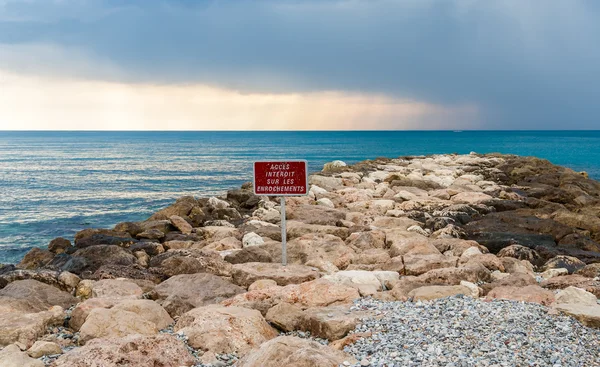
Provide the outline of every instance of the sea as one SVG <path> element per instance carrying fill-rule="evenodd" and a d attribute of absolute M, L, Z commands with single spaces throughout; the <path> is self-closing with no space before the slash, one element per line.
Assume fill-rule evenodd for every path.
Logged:
<path fill-rule="evenodd" d="M 579 171 L 587 171 L 591 178 L 600 179 L 600 131 L 342 131 L 166 132 L 70 132 L 60 131 L 32 132 L 0 131 L 0 263 L 16 263 L 33 247 L 44 247 L 54 238 L 61 236 L 72 240 L 75 233 L 85 228 L 111 227 L 120 222 L 144 220 L 153 212 L 170 204 L 183 195 L 206 196 L 220 195 L 252 179 L 252 161 L 268 159 L 307 159 L 310 171 L 319 171 L 327 161 L 341 160 L 349 164 L 367 159 L 443 153 L 496 152 L 540 157 Z"/>

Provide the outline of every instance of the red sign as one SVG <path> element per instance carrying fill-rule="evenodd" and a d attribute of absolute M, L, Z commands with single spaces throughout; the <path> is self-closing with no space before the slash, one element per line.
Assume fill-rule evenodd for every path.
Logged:
<path fill-rule="evenodd" d="M 295 196 L 306 195 L 308 191 L 307 161 L 303 160 L 295 161 L 260 161 L 254 162 L 254 193 L 257 195 L 280 196 Z"/>

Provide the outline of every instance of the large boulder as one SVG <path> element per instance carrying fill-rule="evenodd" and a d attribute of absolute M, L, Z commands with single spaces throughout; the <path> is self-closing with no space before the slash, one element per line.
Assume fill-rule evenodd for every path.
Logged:
<path fill-rule="evenodd" d="M 60 237 L 53 239 L 48 245 L 48 250 L 54 254 L 58 254 L 70 251 L 73 247 L 70 241 L 67 239 Z"/>
<path fill-rule="evenodd" d="M 0 291 L 0 299 L 5 297 L 13 299 L 26 301 L 30 307 L 28 312 L 35 312 L 44 311 L 53 306 L 59 306 L 66 309 L 77 303 L 77 299 L 70 294 L 54 287 L 35 280 L 30 279 L 16 281 L 9 284 Z"/>
<path fill-rule="evenodd" d="M 225 307 L 217 305 L 211 305 L 193 309 L 180 317 L 175 326 L 175 331 L 186 336 L 191 347 L 205 351 L 209 351 L 216 354 L 231 353 L 235 352 L 239 355 L 244 355 L 251 349 L 277 336 L 277 332 L 266 322 L 261 313 L 255 310 L 238 307 Z"/>
<path fill-rule="evenodd" d="M 127 279 L 122 278 L 118 279 L 105 279 L 94 282 L 92 286 L 92 297 L 109 298 L 123 298 L 138 299 L 142 297 L 143 291 L 137 284 Z"/>
<path fill-rule="evenodd" d="M 281 336 L 262 344 L 259 348 L 255 349 L 239 362 L 239 367 L 278 367 L 282 366 L 291 367 L 338 367 L 346 362 L 350 364 L 357 362 L 354 358 L 345 353 L 320 344 L 314 341 L 291 336 Z"/>
<path fill-rule="evenodd" d="M 36 269 L 45 265 L 49 263 L 53 259 L 55 254 L 49 251 L 34 247 L 29 251 L 17 265 L 18 268 L 25 269 Z"/>
<path fill-rule="evenodd" d="M 287 303 L 288 302 L 281 302 L 269 309 L 265 316 L 266 320 L 277 328 L 285 332 L 290 332 L 298 329 L 303 319 L 304 314 L 303 310 L 299 306 Z"/>
<path fill-rule="evenodd" d="M 534 250 L 530 248 L 524 246 L 518 245 L 511 245 L 500 250 L 497 255 L 499 257 L 509 257 L 514 258 L 520 260 L 526 260 L 535 265 L 541 265 L 542 259 L 540 255 Z"/>
<path fill-rule="evenodd" d="M 436 285 L 458 285 L 462 281 L 467 281 L 472 283 L 487 282 L 491 279 L 491 275 L 490 271 L 480 264 L 471 265 L 462 267 L 433 269 L 417 277 L 420 281 L 427 284 Z"/>
<path fill-rule="evenodd" d="M 285 266 L 277 263 L 265 263 L 253 262 L 233 265 L 232 270 L 232 275 L 234 283 L 246 288 L 256 281 L 263 279 L 272 279 L 279 285 L 297 284 L 316 279 L 319 277 L 319 273 L 313 268 L 301 265 L 290 264 Z"/>
<path fill-rule="evenodd" d="M 0 351 L 0 366 L 5 367 L 43 367 L 46 365 L 40 360 L 31 358 L 27 353 L 21 351 L 19 347 L 15 344 L 10 344 Z"/>
<path fill-rule="evenodd" d="M 446 256 L 439 254 L 410 254 L 403 256 L 404 269 L 406 275 L 420 275 L 434 269 L 449 268 L 453 268 L 457 266 L 458 258 Z"/>
<path fill-rule="evenodd" d="M 357 252 L 360 252 L 373 249 L 384 249 L 386 245 L 385 246 L 385 241 L 386 237 L 385 232 L 378 230 L 362 232 L 356 232 L 351 234 L 345 241 L 347 245 Z"/>
<path fill-rule="evenodd" d="M 91 311 L 97 308 L 111 308 L 124 300 L 117 298 L 90 298 L 80 303 L 72 310 L 70 319 L 69 320 L 69 327 L 75 331 L 79 331 L 81 327 L 85 322 Z"/>
<path fill-rule="evenodd" d="M 143 299 L 139 299 L 135 300 L 126 300 L 119 303 L 112 308 L 115 310 L 122 310 L 135 313 L 144 319 L 153 323 L 154 323 L 159 330 L 164 329 L 174 322 L 164 308 L 154 301 Z"/>
<path fill-rule="evenodd" d="M 541 304 L 547 306 L 554 302 L 555 298 L 553 292 L 547 290 L 537 285 L 529 285 L 524 287 L 510 286 L 501 286 L 493 288 L 487 295 L 487 299 L 503 299 Z"/>
<path fill-rule="evenodd" d="M 342 284 L 356 288 L 362 296 L 371 295 L 383 289 L 383 285 L 374 273 L 369 271 L 355 270 L 349 271 L 340 271 L 330 275 L 325 276 L 322 278 L 337 283 Z"/>
<path fill-rule="evenodd" d="M 532 285 L 537 285 L 537 282 L 533 275 L 528 273 L 514 273 L 506 276 L 500 279 L 492 281 L 491 283 L 483 284 L 481 287 L 484 294 L 488 293 L 493 289 L 497 287 L 518 287 L 523 288 Z"/>
<path fill-rule="evenodd" d="M 186 250 L 170 250 L 152 258 L 149 263 L 150 268 L 169 277 L 182 274 L 209 273 L 221 276 L 231 276 L 231 264 L 225 261 L 217 252 L 194 249 L 188 249 Z"/>
<path fill-rule="evenodd" d="M 350 312 L 348 304 L 343 306 L 321 307 L 309 308 L 302 313 L 302 316 L 297 328 L 301 330 L 310 332 L 311 336 L 327 339 L 331 341 L 337 340 L 344 337 L 360 323 L 360 319 L 365 316 L 365 313 L 355 312 Z"/>
<path fill-rule="evenodd" d="M 48 311 L 44 311 L 35 313 L 24 313 L 20 308 L 12 309 L 2 309 L 2 301 L 0 298 L 0 346 L 5 346 L 17 342 L 21 343 L 28 347 L 32 346 L 34 342 L 46 333 L 48 327 L 62 325 L 64 321 L 64 312 L 62 308 L 58 306 L 51 307 Z"/>
<path fill-rule="evenodd" d="M 340 210 L 324 207 L 326 206 L 306 205 L 300 205 L 296 206 L 290 206 L 286 207 L 286 218 L 290 220 L 295 220 L 309 224 L 326 225 L 330 225 L 335 226 L 338 221 L 345 220 L 346 216 L 346 213 Z"/>
<path fill-rule="evenodd" d="M 68 272 L 62 272 L 42 269 L 34 270 L 15 269 L 0 275 L 0 282 L 5 281 L 4 287 L 9 283 L 21 280 L 34 280 L 57 288 L 63 291 L 70 292 L 75 288 L 81 279 L 77 276 Z"/>
<path fill-rule="evenodd" d="M 595 295 L 600 298 L 600 281 L 592 279 L 576 274 L 571 275 L 567 275 L 554 277 L 543 281 L 539 284 L 544 288 L 552 290 L 563 289 L 572 286 L 583 289 Z"/>
<path fill-rule="evenodd" d="M 287 238 L 291 240 L 301 237 L 313 234 L 328 235 L 336 236 L 343 240 L 347 238 L 350 234 L 349 229 L 345 227 L 341 227 L 330 225 L 325 225 L 309 224 L 295 220 L 291 220 L 287 222 L 286 230 Z"/>
<path fill-rule="evenodd" d="M 412 298 L 416 301 L 427 301 L 442 298 L 448 297 L 460 294 L 468 296 L 472 294 L 472 290 L 466 286 L 460 285 L 444 285 L 440 286 L 425 286 L 416 288 L 408 292 L 408 298 Z"/>
<path fill-rule="evenodd" d="M 171 335 L 163 334 L 147 336 L 137 334 L 118 338 L 100 338 L 89 341 L 85 346 L 72 350 L 57 359 L 54 363 L 53 367 L 90 367 L 94 366 L 111 367 L 129 366 L 150 367 L 170 367 L 193 366 L 196 361 L 183 342 Z"/>
<path fill-rule="evenodd" d="M 137 261 L 136 257 L 127 250 L 117 245 L 97 245 L 83 248 L 82 248 L 74 252 L 72 257 L 71 262 L 76 261 L 73 259 L 78 259 L 82 262 L 81 266 L 71 269 L 63 269 L 79 275 L 85 272 L 92 273 L 99 269 L 103 265 L 115 265 L 130 266 L 134 265 Z"/>
<path fill-rule="evenodd" d="M 558 304 L 575 304 L 592 306 L 597 305 L 597 298 L 595 295 L 580 288 L 570 286 L 562 290 L 557 293 L 555 302 Z"/>
<path fill-rule="evenodd" d="M 132 334 L 151 335 L 157 334 L 158 330 L 155 323 L 148 321 L 141 316 L 133 312 L 112 308 L 113 309 L 96 308 L 91 311 L 80 329 L 80 341 L 84 343 L 94 338 L 117 337 L 121 337 Z"/>
<path fill-rule="evenodd" d="M 239 264 L 253 262 L 268 263 L 272 262 L 272 258 L 270 253 L 266 250 L 258 246 L 250 246 L 242 249 L 238 251 L 234 251 L 224 257 L 224 260 L 232 264 Z"/>
<path fill-rule="evenodd" d="M 562 268 L 567 269 L 570 275 L 586 266 L 584 262 L 575 257 L 562 255 L 559 255 L 547 261 L 543 266 L 543 270 L 556 269 Z"/>
<path fill-rule="evenodd" d="M 158 301 L 167 311 L 172 317 L 180 315 L 194 308 L 210 304 L 217 303 L 241 293 L 245 292 L 245 289 L 231 283 L 215 275 L 204 273 L 199 273 L 195 274 L 185 274 L 172 277 L 160 284 L 156 286 L 150 294 L 152 298 Z"/>

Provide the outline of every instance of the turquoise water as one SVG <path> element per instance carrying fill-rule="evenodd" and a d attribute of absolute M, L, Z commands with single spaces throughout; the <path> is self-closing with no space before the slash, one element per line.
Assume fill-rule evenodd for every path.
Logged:
<path fill-rule="evenodd" d="M 600 179 L 600 131 L 472 131 L 458 132 L 446 131 L 424 132 L 420 131 L 344 132 L 6 132 L 0 131 L 0 262 L 15 262 L 33 246 L 45 246 L 53 238 L 60 236 L 71 238 L 75 232 L 88 227 L 109 227 L 121 221 L 133 221 L 145 219 L 153 212 L 183 195 L 203 196 L 220 194 L 251 179 L 251 161 L 260 159 L 307 158 L 311 171 L 320 170 L 325 162 L 338 159 L 351 163 L 366 159 L 438 153 L 496 152 L 538 156 L 574 169 L 587 171 L 593 178 Z"/>

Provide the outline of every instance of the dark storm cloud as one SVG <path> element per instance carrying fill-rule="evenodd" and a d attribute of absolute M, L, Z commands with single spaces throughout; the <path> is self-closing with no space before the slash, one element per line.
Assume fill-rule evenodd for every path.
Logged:
<path fill-rule="evenodd" d="M 0 1 L 0 40 L 4 44 L 50 44 L 84 52 L 94 58 L 108 60 L 125 72 L 117 77 L 135 81 L 166 83 L 200 82 L 248 91 L 296 92 L 301 91 L 340 90 L 379 93 L 443 104 L 475 104 L 482 110 L 482 128 L 600 128 L 600 2 L 580 0 L 539 2 L 530 0 L 482 1 L 470 0 L 340 1 L 148 1 Z"/>

